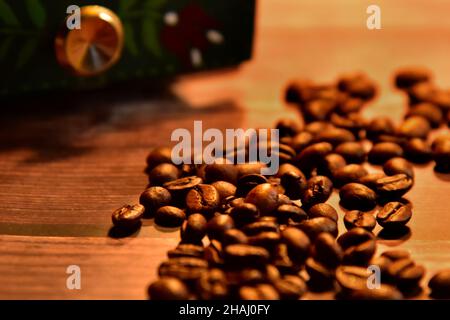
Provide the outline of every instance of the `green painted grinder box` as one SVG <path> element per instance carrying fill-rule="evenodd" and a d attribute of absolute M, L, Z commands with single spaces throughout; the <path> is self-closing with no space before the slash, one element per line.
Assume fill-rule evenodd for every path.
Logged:
<path fill-rule="evenodd" d="M 0 66 L 3 74 L 0 81 L 0 96 L 14 95 L 35 92 L 97 88 L 113 83 L 139 79 L 167 79 L 176 75 L 235 66 L 251 58 L 252 49 L 256 0 L 113 0 L 109 1 L 39 0 L 0 0 Z M 65 25 L 68 18 L 68 7 L 74 5 L 81 7 L 95 5 L 104 7 L 112 11 L 120 20 L 123 31 L 123 48 L 117 62 L 107 70 L 97 75 L 88 77 L 76 75 L 61 66 L 55 54 L 55 39 Z"/>

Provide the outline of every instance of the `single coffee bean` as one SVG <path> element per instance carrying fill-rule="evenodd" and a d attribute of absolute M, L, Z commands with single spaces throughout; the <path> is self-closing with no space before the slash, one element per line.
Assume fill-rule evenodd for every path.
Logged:
<path fill-rule="evenodd" d="M 292 172 L 298 175 L 303 175 L 303 174 L 300 169 L 293 165 L 289 163 L 285 163 L 280 165 L 278 171 L 276 175 L 276 177 L 281 178 L 284 174 L 288 172 Z"/>
<path fill-rule="evenodd" d="M 358 227 L 362 228 L 368 231 L 372 231 L 375 228 L 376 224 L 376 220 L 374 216 L 370 213 L 366 212 L 362 212 L 358 210 L 353 210 L 347 212 L 344 217 L 344 221 L 345 227 L 349 230 Z"/>
<path fill-rule="evenodd" d="M 279 223 L 282 224 L 297 223 L 302 221 L 308 219 L 308 216 L 306 212 L 298 206 L 290 204 L 286 204 L 279 206 L 276 211 L 276 216 L 278 220 Z"/>
<path fill-rule="evenodd" d="M 180 172 L 178 168 L 172 164 L 168 163 L 162 163 L 153 168 L 150 172 L 149 177 L 149 181 L 152 186 L 160 186 L 164 185 L 164 183 L 172 181 L 178 179 L 180 176 Z"/>
<path fill-rule="evenodd" d="M 375 96 L 376 92 L 376 87 L 372 80 L 368 78 L 366 74 L 360 73 L 352 73 L 350 74 L 344 75 L 339 78 L 337 85 L 339 90 L 348 93 L 350 96 L 360 98 L 364 100 L 370 100 Z"/>
<path fill-rule="evenodd" d="M 339 114 L 343 114 L 343 115 L 355 112 L 358 112 L 363 108 L 364 104 L 364 100 L 359 98 L 349 97 L 345 96 L 345 98 L 341 99 L 338 104 L 336 110 Z"/>
<path fill-rule="evenodd" d="M 307 187 L 301 199 L 303 206 L 307 207 L 307 208 L 312 206 L 318 203 L 322 203 L 327 201 L 331 194 L 333 189 L 333 184 L 329 178 L 325 176 L 316 176 L 309 179 L 307 183 Z"/>
<path fill-rule="evenodd" d="M 370 173 L 366 175 L 361 177 L 357 182 L 366 186 L 372 189 L 372 190 L 376 190 L 376 181 L 379 179 L 386 177 L 387 176 L 383 173 Z"/>
<path fill-rule="evenodd" d="M 269 183 L 264 183 L 258 185 L 249 192 L 245 198 L 245 202 L 254 204 L 259 210 L 262 215 L 267 215 L 273 212 L 277 208 L 278 204 L 278 194 L 277 190 L 274 186 Z"/>
<path fill-rule="evenodd" d="M 163 206 L 170 205 L 172 198 L 170 193 L 166 188 L 160 187 L 154 186 L 156 187 L 151 187 L 145 190 L 140 196 L 139 202 L 145 207 L 145 216 L 152 216 L 156 211 L 158 209 Z"/>
<path fill-rule="evenodd" d="M 402 123 L 398 129 L 398 135 L 409 138 L 419 138 L 426 139 L 431 129 L 430 124 L 426 119 L 420 116 L 414 116 L 409 117 Z"/>
<path fill-rule="evenodd" d="M 239 267 L 239 268 L 251 266 L 255 266 L 255 267 L 263 265 L 267 263 L 269 259 L 269 253 L 265 248 L 242 244 L 233 244 L 228 246 L 224 249 L 225 259 L 225 263 L 233 267 Z"/>
<path fill-rule="evenodd" d="M 394 261 L 407 258 L 410 258 L 410 254 L 408 251 L 400 249 L 392 249 L 394 250 L 389 250 L 385 251 L 380 255 L 383 257 L 385 257 L 391 261 Z"/>
<path fill-rule="evenodd" d="M 375 236 L 370 232 L 362 228 L 353 228 L 340 236 L 337 241 L 344 251 L 344 256 L 343 263 L 349 265 L 366 265 L 370 261 L 376 250 L 376 243 Z"/>
<path fill-rule="evenodd" d="M 333 181 L 336 187 L 340 187 L 344 185 L 352 182 L 356 182 L 360 179 L 368 174 L 368 172 L 362 165 L 356 164 L 350 164 L 335 171 L 333 177 Z"/>
<path fill-rule="evenodd" d="M 395 75 L 395 84 L 397 88 L 403 89 L 407 89 L 414 85 L 422 82 L 426 82 L 430 81 L 432 77 L 431 72 L 427 69 L 420 67 L 408 67 L 397 71 Z"/>
<path fill-rule="evenodd" d="M 323 121 L 327 119 L 331 112 L 335 109 L 336 105 L 335 101 L 328 99 L 316 99 L 306 103 L 303 108 L 302 111 L 306 123 L 317 121 Z"/>
<path fill-rule="evenodd" d="M 225 273 L 221 270 L 217 268 L 212 268 L 206 272 L 201 275 L 197 282 L 196 286 L 196 290 L 200 299 L 205 300 L 222 300 L 228 298 L 229 294 L 229 289 Z"/>
<path fill-rule="evenodd" d="M 256 235 L 248 237 L 248 243 L 253 246 L 256 246 L 265 248 L 270 251 L 269 252 L 273 250 L 273 249 L 280 241 L 280 234 L 277 232 L 270 231 L 268 232 L 262 232 Z"/>
<path fill-rule="evenodd" d="M 368 155 L 368 159 L 370 163 L 375 164 L 383 164 L 388 160 L 395 157 L 403 157 L 403 149 L 397 144 L 390 142 L 381 142 L 374 145 L 370 151 Z"/>
<path fill-rule="evenodd" d="M 408 161 L 403 158 L 397 157 L 393 158 L 392 158 L 386 162 L 383 166 L 383 171 L 388 175 L 405 174 L 411 178 L 414 178 L 414 169 L 412 164 Z"/>
<path fill-rule="evenodd" d="M 380 284 L 379 286 L 374 288 L 370 288 L 366 287 L 359 290 L 352 291 L 344 295 L 344 299 L 353 300 L 399 300 L 403 299 L 402 293 L 393 286 L 385 284 Z"/>
<path fill-rule="evenodd" d="M 319 142 L 321 143 L 316 143 L 309 146 L 302 150 L 297 156 L 295 160 L 295 164 L 301 169 L 303 173 L 309 174 L 313 168 L 317 167 L 320 160 L 325 156 L 332 151 L 333 148 L 331 144 L 327 142 Z"/>
<path fill-rule="evenodd" d="M 298 228 L 305 232 L 311 240 L 315 240 L 320 233 L 325 232 L 329 233 L 335 237 L 338 235 L 338 230 L 337 223 L 329 218 L 322 217 L 313 218 L 302 222 L 298 225 Z"/>
<path fill-rule="evenodd" d="M 307 132 L 310 133 L 314 136 L 318 134 L 320 132 L 326 130 L 328 130 L 335 127 L 332 124 L 327 121 L 315 121 L 307 124 L 304 129 L 306 133 Z"/>
<path fill-rule="evenodd" d="M 113 212 L 112 217 L 112 222 L 115 227 L 125 230 L 133 230 L 140 226 L 141 222 L 141 218 L 143 217 L 145 209 L 143 205 L 137 204 L 133 205 L 125 205 L 119 208 Z"/>
<path fill-rule="evenodd" d="M 433 104 L 424 102 L 425 103 L 420 103 L 415 105 L 409 110 L 407 115 L 405 117 L 418 116 L 422 117 L 428 121 L 433 128 L 435 128 L 439 127 L 439 126 L 443 120 L 443 113 L 439 107 Z"/>
<path fill-rule="evenodd" d="M 298 276 L 294 275 L 285 275 L 284 277 L 273 282 L 274 287 L 278 292 L 281 298 L 287 300 L 296 300 L 300 298 L 307 290 L 306 284 L 304 280 Z"/>
<path fill-rule="evenodd" d="M 241 197 L 245 197 L 249 192 L 259 184 L 268 183 L 268 181 L 263 175 L 257 174 L 251 174 L 240 177 L 237 182 L 237 188 L 236 192 L 237 196 Z"/>
<path fill-rule="evenodd" d="M 234 228 L 234 223 L 233 218 L 227 215 L 221 214 L 214 217 L 208 221 L 207 226 L 207 234 L 210 240 L 211 239 L 215 239 L 222 240 L 223 235 L 226 231 L 231 229 Z"/>
<path fill-rule="evenodd" d="M 223 246 L 226 246 L 232 244 L 248 244 L 248 238 L 245 234 L 245 233 L 238 229 L 229 229 L 224 232 L 222 236 L 222 242 Z"/>
<path fill-rule="evenodd" d="M 314 242 L 313 253 L 314 259 L 329 268 L 334 269 L 339 266 L 342 261 L 343 257 L 343 252 L 340 246 L 336 242 L 334 237 L 330 234 L 325 232 L 318 235 Z"/>
<path fill-rule="evenodd" d="M 289 258 L 294 262 L 298 264 L 303 264 L 308 256 L 311 244 L 310 240 L 306 234 L 302 231 L 296 228 L 292 227 L 288 227 L 281 232 L 281 239 L 282 243 L 286 244 L 288 252 Z"/>
<path fill-rule="evenodd" d="M 239 290 L 238 298 L 241 300 L 277 300 L 280 298 L 278 293 L 275 288 L 271 285 L 267 284 L 259 284 L 255 286 L 242 286 Z"/>
<path fill-rule="evenodd" d="M 445 173 L 449 173 L 450 171 L 450 139 L 445 139 L 447 140 L 442 140 L 442 142 L 436 143 L 433 149 L 433 158 L 436 163 L 436 165 L 435 170 L 439 172 Z"/>
<path fill-rule="evenodd" d="M 435 85 L 430 82 L 420 82 L 408 88 L 407 92 L 409 100 L 409 105 L 412 105 L 423 102 L 430 102 L 433 100 L 433 96 L 435 95 L 437 90 L 435 86 Z"/>
<path fill-rule="evenodd" d="M 176 207 L 170 206 L 163 206 L 156 211 L 155 218 L 155 223 L 158 225 L 165 227 L 177 227 L 181 226 L 186 217 L 186 215 L 184 211 Z"/>
<path fill-rule="evenodd" d="M 356 183 L 348 183 L 341 188 L 339 194 L 341 199 L 341 203 L 346 209 L 367 211 L 373 209 L 376 205 L 377 196 L 375 192 L 371 189 L 362 184 Z"/>
<path fill-rule="evenodd" d="M 435 150 L 437 146 L 441 144 L 445 144 L 446 142 L 446 141 L 450 140 L 450 134 L 446 133 L 448 134 L 442 134 L 436 137 L 432 142 L 431 146 L 432 150 Z"/>
<path fill-rule="evenodd" d="M 172 164 L 172 149 L 167 147 L 159 147 L 152 150 L 147 157 L 146 161 L 148 166 L 147 169 L 149 173 L 153 168 L 154 168 L 159 165 L 164 163 L 168 163 Z"/>
<path fill-rule="evenodd" d="M 392 262 L 388 268 L 388 273 L 390 277 L 394 282 L 400 290 L 405 289 L 409 289 L 412 287 L 416 287 L 425 274 L 425 270 L 422 266 L 416 265 L 412 259 L 406 258 Z"/>
<path fill-rule="evenodd" d="M 331 153 L 327 155 L 322 159 L 320 161 L 317 168 L 317 174 L 322 175 L 329 177 L 333 177 L 335 172 L 340 169 L 346 166 L 347 164 L 344 158 L 340 155 L 336 153 Z"/>
<path fill-rule="evenodd" d="M 325 291 L 333 288 L 334 284 L 334 270 L 328 268 L 311 257 L 306 260 L 305 268 L 309 276 L 308 287 L 313 291 Z"/>
<path fill-rule="evenodd" d="M 327 142 L 334 146 L 336 146 L 342 143 L 347 142 L 355 141 L 355 137 L 352 133 L 351 131 L 345 129 L 339 128 L 332 128 L 327 130 L 319 132 L 315 137 L 314 140 L 320 143 L 321 142 Z"/>
<path fill-rule="evenodd" d="M 206 234 L 207 226 L 207 220 L 203 215 L 198 213 L 194 213 L 189 216 L 183 223 L 180 229 L 180 233 L 182 242 L 187 243 L 200 243 Z"/>
<path fill-rule="evenodd" d="M 366 155 L 364 148 L 361 143 L 357 142 L 346 142 L 339 145 L 335 148 L 335 152 L 340 155 L 344 157 L 347 163 L 361 163 L 365 161 Z"/>
<path fill-rule="evenodd" d="M 205 178 L 207 182 L 211 183 L 217 181 L 226 181 L 235 185 L 237 181 L 238 176 L 238 172 L 237 168 L 233 164 L 225 163 L 213 163 L 215 164 L 210 164 L 205 167 Z"/>
<path fill-rule="evenodd" d="M 300 133 L 291 138 L 290 145 L 298 154 L 300 152 L 308 146 L 313 142 L 313 136 L 310 132 L 304 131 Z"/>
<path fill-rule="evenodd" d="M 399 199 L 412 188 L 413 184 L 413 179 L 404 174 L 397 174 L 395 175 L 381 178 L 376 181 L 376 191 L 379 196 L 383 199 Z"/>
<path fill-rule="evenodd" d="M 337 224 L 338 218 L 338 214 L 336 210 L 330 205 L 326 203 L 319 203 L 309 208 L 308 213 L 309 218 L 313 218 L 322 217 L 328 218 L 336 222 Z"/>
<path fill-rule="evenodd" d="M 276 222 L 268 220 L 270 221 L 261 220 L 263 221 L 258 221 L 245 225 L 242 229 L 246 235 L 250 236 L 255 235 L 262 232 L 267 232 L 271 231 L 276 232 L 278 231 L 278 226 Z"/>
<path fill-rule="evenodd" d="M 187 300 L 191 297 L 189 291 L 187 287 L 183 282 L 176 278 L 172 277 L 162 277 L 151 284 L 148 289 L 148 293 L 151 300 Z"/>
<path fill-rule="evenodd" d="M 341 289 L 343 294 L 346 295 L 353 291 L 358 291 L 367 288 L 368 280 L 371 273 L 366 268 L 358 266 L 348 266 L 344 265 L 340 266 L 336 269 L 336 280 L 339 285 Z"/>
<path fill-rule="evenodd" d="M 235 196 L 236 192 L 236 186 L 228 182 L 224 181 L 216 181 L 211 184 L 217 191 L 218 192 L 221 203 L 227 198 L 231 196 Z"/>
<path fill-rule="evenodd" d="M 430 147 L 426 141 L 422 139 L 418 138 L 413 138 L 408 141 L 404 146 L 405 156 L 411 161 L 415 163 L 425 163 L 431 160 L 432 152 Z"/>
<path fill-rule="evenodd" d="M 448 112 L 450 109 L 450 91 L 445 89 L 435 89 L 429 100 L 431 103 L 439 107 L 444 112 Z"/>
<path fill-rule="evenodd" d="M 300 132 L 302 128 L 298 122 L 288 118 L 284 118 L 279 120 L 275 126 L 276 127 L 274 128 L 279 130 L 279 137 L 292 136 L 294 136 Z"/>
<path fill-rule="evenodd" d="M 177 258 L 172 258 L 164 262 L 159 266 L 158 270 L 158 274 L 160 277 L 164 277 L 168 276 L 177 278 L 183 281 L 188 283 L 192 283 L 199 279 L 202 274 L 207 271 L 208 267 L 207 261 L 199 258 L 189 257 L 181 257 Z"/>
<path fill-rule="evenodd" d="M 438 271 L 437 273 L 433 275 L 428 284 L 428 286 L 431 290 L 432 297 L 437 298 L 441 298 L 446 299 L 450 298 L 450 269 L 446 269 L 444 270 Z"/>
<path fill-rule="evenodd" d="M 411 206 L 398 202 L 389 202 L 378 212 L 377 216 L 377 220 L 379 224 L 383 227 L 387 229 L 398 229 L 406 225 L 412 217 L 412 213 Z"/>
<path fill-rule="evenodd" d="M 310 80 L 306 79 L 298 79 L 288 84 L 286 88 L 285 95 L 285 101 L 291 103 L 303 104 L 303 103 L 312 99 L 316 96 L 315 86 Z"/>
<path fill-rule="evenodd" d="M 304 193 L 307 187 L 307 182 L 306 177 L 301 172 L 289 171 L 284 173 L 281 177 L 281 184 L 285 190 L 285 194 L 291 199 L 294 200 L 300 199 Z"/>
<path fill-rule="evenodd" d="M 395 128 L 394 124 L 390 118 L 386 117 L 378 117 L 376 118 L 375 118 L 367 125 L 366 130 L 366 136 L 371 140 L 377 140 L 380 135 L 390 135 L 394 134 L 395 130 Z"/>
<path fill-rule="evenodd" d="M 230 212 L 230 216 L 232 217 L 236 224 L 240 226 L 253 222 L 258 218 L 260 214 L 258 209 L 254 204 L 248 203 L 240 203 L 242 204 L 237 204 L 232 208 Z"/>
<path fill-rule="evenodd" d="M 204 250 L 203 246 L 199 245 L 191 244 L 185 244 L 181 243 L 174 249 L 168 251 L 168 257 L 171 258 L 188 257 L 203 258 L 204 256 Z"/>
<path fill-rule="evenodd" d="M 213 239 L 214 240 L 211 240 L 209 245 L 205 248 L 204 252 L 205 260 L 208 261 L 209 265 L 212 266 L 222 266 L 224 263 L 224 255 L 222 243 L 217 240 Z"/>
<path fill-rule="evenodd" d="M 201 184 L 190 190 L 186 196 L 186 205 L 190 213 L 201 213 L 205 215 L 209 215 L 219 208 L 220 201 L 220 197 L 218 192 L 213 186 L 205 184 Z"/>

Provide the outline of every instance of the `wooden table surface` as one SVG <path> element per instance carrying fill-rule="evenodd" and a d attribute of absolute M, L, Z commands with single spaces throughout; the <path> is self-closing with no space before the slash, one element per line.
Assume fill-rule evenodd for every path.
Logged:
<path fill-rule="evenodd" d="M 363 70 L 380 83 L 381 94 L 364 112 L 368 117 L 378 114 L 387 114 L 399 121 L 404 111 L 404 97 L 391 87 L 392 71 L 403 65 L 425 65 L 434 71 L 438 85 L 450 87 L 450 23 L 446 16 L 450 6 L 443 1 L 402 0 L 398 1 L 377 1 L 382 10 L 382 30 L 368 31 L 365 26 L 366 8 L 371 2 L 354 0 L 342 1 L 265 0 L 259 2 L 254 58 L 236 70 L 181 78 L 165 91 L 156 93 L 145 86 L 26 100 L 0 106 L 0 299 L 32 298 L 53 299 L 146 299 L 146 287 L 156 276 L 156 269 L 168 250 L 176 245 L 179 232 L 155 227 L 152 220 L 146 220 L 140 232 L 131 237 L 118 239 L 108 236 L 111 212 L 122 204 L 136 202 L 147 181 L 144 171 L 146 155 L 152 147 L 166 144 L 174 128 L 192 128 L 193 120 L 204 120 L 204 127 L 229 128 L 271 126 L 280 116 L 297 117 L 296 112 L 283 104 L 281 97 L 283 88 L 290 78 L 307 77 L 320 81 L 331 82 L 342 72 Z M 379 250 L 400 244 L 411 252 L 414 258 L 428 269 L 428 276 L 439 268 L 450 268 L 450 218 L 449 214 L 450 176 L 435 173 L 430 166 L 416 167 L 416 184 L 407 197 L 414 203 L 414 215 L 410 225 L 411 233 L 401 240 L 383 240 Z M 66 285 L 66 267 L 77 264 L 81 269 L 81 290 L 67 290 Z M 333 195 L 329 202 L 337 207 L 337 196 Z M 327 294 L 308 298 L 330 298 Z M 344 230 L 341 220 L 339 227 Z"/>

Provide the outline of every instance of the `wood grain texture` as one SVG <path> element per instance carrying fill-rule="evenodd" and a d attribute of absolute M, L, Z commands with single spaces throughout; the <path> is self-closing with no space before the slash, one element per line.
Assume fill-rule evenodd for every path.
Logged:
<path fill-rule="evenodd" d="M 414 64 L 426 65 L 435 72 L 437 84 L 450 87 L 450 25 L 444 14 L 450 7 L 443 1 L 432 1 L 435 5 L 420 1 L 377 1 L 382 8 L 383 30 L 373 31 L 365 30 L 365 1 L 333 1 L 280 0 L 259 2 L 254 59 L 237 70 L 207 75 L 184 77 L 172 85 L 171 92 L 153 92 L 145 86 L 116 88 L 98 92 L 42 97 L 3 104 L 0 109 L 0 283 L 0 298 L 89 299 L 142 299 L 146 297 L 146 287 L 156 276 L 157 265 L 165 258 L 166 251 L 177 244 L 178 231 L 155 228 L 151 220 L 146 220 L 138 235 L 123 239 L 108 238 L 111 211 L 125 203 L 136 202 L 147 181 L 144 171 L 146 153 L 153 147 L 166 144 L 174 128 L 192 128 L 194 120 L 204 120 L 204 127 L 228 128 L 272 126 L 277 118 L 284 116 L 297 118 L 295 110 L 285 107 L 281 99 L 282 89 L 290 78 L 305 77 L 331 83 L 342 72 L 364 70 L 379 83 L 381 94 L 364 112 L 369 117 L 378 114 L 390 115 L 399 121 L 404 111 L 404 97 L 391 88 L 392 72 L 400 66 Z M 407 197 L 414 203 L 414 215 L 410 224 L 411 234 L 403 241 L 382 241 L 380 251 L 400 243 L 429 271 L 428 277 L 436 270 L 450 267 L 450 243 L 449 212 L 450 176 L 436 174 L 429 165 L 416 168 L 416 184 Z M 82 272 L 82 290 L 66 290 L 66 267 L 72 264 L 80 265 Z M 330 298 L 330 294 L 306 296 L 308 298 Z M 336 193 L 329 202 L 339 208 Z M 345 228 L 340 220 L 340 231 Z"/>

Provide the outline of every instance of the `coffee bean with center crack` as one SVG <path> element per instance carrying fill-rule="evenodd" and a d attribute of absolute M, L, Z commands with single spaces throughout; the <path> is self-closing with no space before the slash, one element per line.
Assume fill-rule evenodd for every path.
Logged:
<path fill-rule="evenodd" d="M 308 215 L 310 218 L 325 217 L 330 219 L 336 222 L 337 224 L 338 219 L 338 215 L 336 210 L 330 205 L 326 203 L 320 203 L 311 207 L 308 211 Z"/>
<path fill-rule="evenodd" d="M 226 246 L 224 251 L 225 257 L 225 263 L 232 267 L 242 268 L 243 267 L 254 266 L 256 267 L 264 265 L 269 261 L 269 252 L 265 249 L 261 247 L 252 246 L 243 244 L 234 244 Z"/>
<path fill-rule="evenodd" d="M 344 221 L 345 227 L 349 230 L 358 227 L 362 228 L 368 231 L 372 231 L 375 228 L 376 224 L 376 220 L 374 216 L 370 213 L 366 212 L 362 212 L 358 210 L 353 210 L 347 212 L 344 217 Z"/>
<path fill-rule="evenodd" d="M 362 184 L 356 183 L 348 183 L 341 188 L 339 193 L 341 200 L 341 204 L 346 208 L 352 210 L 358 210 L 367 211 L 373 209 L 376 205 L 377 196 L 375 192 L 371 189 Z"/>
<path fill-rule="evenodd" d="M 190 190 L 186 196 L 186 205 L 190 213 L 201 213 L 205 215 L 209 215 L 213 213 L 219 207 L 220 201 L 220 197 L 218 192 L 213 186 L 205 184 L 201 184 Z"/>
<path fill-rule="evenodd" d="M 113 212 L 112 217 L 112 221 L 114 226 L 122 230 L 127 231 L 131 231 L 137 228 L 141 225 L 141 218 L 143 217 L 145 209 L 143 205 L 137 204 L 133 205 L 125 205 L 118 209 Z"/>
<path fill-rule="evenodd" d="M 379 196 L 383 199 L 399 199 L 411 189 L 414 183 L 413 179 L 404 174 L 397 174 L 395 175 L 381 178 L 376 181 L 376 191 Z"/>
<path fill-rule="evenodd" d="M 362 228 L 354 228 L 342 235 L 337 239 L 338 243 L 344 251 L 344 258 L 343 263 L 349 265 L 366 265 L 370 260 L 374 254 L 376 250 L 376 242 L 375 237 L 373 234 Z"/>
<path fill-rule="evenodd" d="M 267 215 L 273 212 L 278 206 L 278 191 L 274 186 L 269 183 L 264 183 L 258 185 L 249 192 L 245 198 L 245 202 L 254 204 L 259 210 L 262 215 Z"/>
<path fill-rule="evenodd" d="M 308 179 L 307 187 L 301 199 L 303 206 L 307 207 L 307 208 L 312 206 L 318 203 L 322 203 L 327 201 L 331 194 L 333 189 L 333 184 L 329 178 L 325 176 L 316 176 Z"/>
<path fill-rule="evenodd" d="M 377 220 L 379 224 L 383 227 L 387 229 L 398 229 L 402 227 L 408 223 L 412 216 L 411 206 L 409 205 L 398 202 L 389 202 L 378 212 L 377 216 Z"/>
<path fill-rule="evenodd" d="M 294 275 L 285 275 L 284 277 L 273 282 L 273 285 L 280 295 L 281 299 L 292 300 L 296 300 L 300 298 L 307 290 L 306 284 L 304 280 L 298 276 Z"/>

